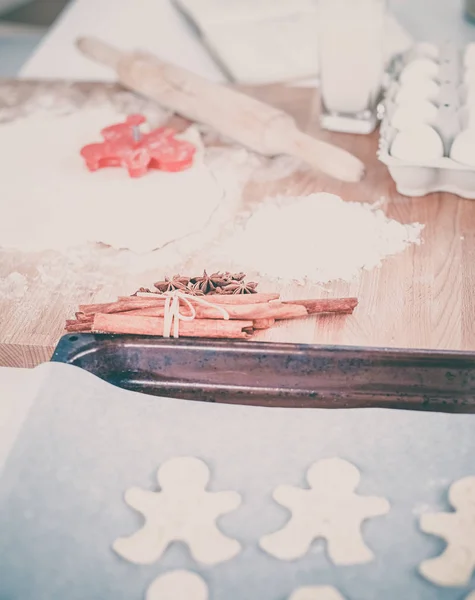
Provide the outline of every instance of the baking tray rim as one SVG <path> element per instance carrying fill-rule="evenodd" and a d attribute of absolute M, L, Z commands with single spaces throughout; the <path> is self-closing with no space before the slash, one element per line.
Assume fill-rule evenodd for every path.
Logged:
<path fill-rule="evenodd" d="M 463 358 L 475 360 L 475 351 L 467 350 L 411 348 L 400 347 L 380 346 L 339 345 L 256 341 L 180 338 L 176 339 L 151 336 L 142 336 L 123 334 L 68 333 L 62 336 L 58 342 L 51 359 L 52 362 L 72 363 L 61 359 L 61 355 L 64 347 L 71 343 L 83 348 L 82 353 L 74 355 L 74 359 L 96 351 L 99 349 L 90 345 L 96 340 L 105 341 L 120 340 L 122 346 L 149 346 L 169 348 L 174 346 L 182 348 L 190 348 L 194 350 L 201 348 L 209 349 L 214 347 L 225 352 L 230 352 L 236 349 L 246 350 L 250 353 L 261 351 L 273 353 L 303 353 L 317 351 L 334 352 L 365 353 L 384 356 L 394 355 L 395 357 L 406 356 L 410 358 Z"/>

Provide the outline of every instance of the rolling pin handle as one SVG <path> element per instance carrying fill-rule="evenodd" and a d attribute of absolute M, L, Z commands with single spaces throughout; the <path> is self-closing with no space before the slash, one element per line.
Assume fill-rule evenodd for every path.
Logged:
<path fill-rule="evenodd" d="M 76 43 L 79 50 L 86 56 L 99 63 L 117 70 L 120 61 L 125 54 L 111 45 L 93 37 L 82 37 L 77 39 Z"/>

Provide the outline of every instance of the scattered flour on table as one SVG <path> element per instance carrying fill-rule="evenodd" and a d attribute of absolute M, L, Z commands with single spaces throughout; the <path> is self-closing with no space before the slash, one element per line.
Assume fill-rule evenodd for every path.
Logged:
<path fill-rule="evenodd" d="M 263 183 L 278 181 L 289 177 L 298 172 L 306 172 L 311 171 L 310 167 L 298 158 L 290 156 L 283 155 L 269 159 L 263 158 L 264 164 L 260 164 L 260 168 L 256 169 L 252 176 L 252 180 L 256 182 Z"/>
<path fill-rule="evenodd" d="M 0 298 L 17 299 L 21 299 L 25 294 L 28 288 L 28 283 L 25 276 L 18 272 L 13 272 L 4 278 L 0 277 Z"/>
<path fill-rule="evenodd" d="M 266 200 L 248 219 L 240 228 L 219 243 L 213 250 L 212 263 L 239 265 L 243 270 L 267 277 L 321 283 L 337 280 L 351 281 L 359 275 L 362 270 L 369 270 L 381 265 L 384 259 L 404 251 L 410 244 L 421 244 L 421 233 L 424 226 L 418 223 L 406 224 L 387 218 L 382 211 L 368 204 L 344 201 L 336 195 L 325 193 L 319 193 L 301 197 L 280 197 Z"/>
<path fill-rule="evenodd" d="M 149 122 L 158 127 L 165 123 L 173 113 L 129 91 L 113 89 L 109 86 L 102 87 L 93 85 L 86 92 L 87 84 L 79 84 L 62 82 L 55 82 L 47 86 L 40 84 L 31 84 L 26 94 L 26 84 L 18 86 L 14 83 L 3 82 L 0 86 L 0 123 L 6 123 L 18 118 L 28 117 L 34 114 L 38 117 L 41 114 L 47 118 L 76 114 L 80 111 L 103 109 L 115 110 L 119 114 L 127 113 L 132 114 L 139 113 L 145 115 Z"/>
<path fill-rule="evenodd" d="M 21 271 L 22 260 L 33 264 L 32 281 L 66 293 L 76 289 L 104 292 L 104 298 L 110 290 L 128 293 L 167 274 L 205 267 L 229 268 L 233 265 L 248 272 L 274 279 L 303 280 L 324 283 L 337 279 L 352 280 L 361 270 L 375 268 L 388 256 L 399 253 L 412 243 L 420 243 L 421 224 L 405 225 L 386 218 L 383 212 L 367 204 L 349 203 L 329 194 L 314 194 L 308 197 L 280 198 L 266 201 L 252 213 L 242 202 L 243 190 L 248 181 L 256 183 L 278 181 L 306 168 L 304 164 L 290 157 L 264 158 L 237 146 L 204 147 L 198 130 L 193 126 L 182 135 L 196 144 L 198 150 L 194 167 L 182 173 L 153 172 L 137 180 L 130 179 L 124 169 L 107 169 L 94 173 L 88 172 L 78 152 L 83 145 L 100 140 L 100 128 L 121 121 L 126 117 L 115 108 L 94 106 L 70 113 L 68 104 L 62 116 L 50 111 L 49 100 L 42 99 L 44 109 L 0 126 L 2 174 L 0 181 L 0 214 L 8 215 L 0 221 L 0 262 L 4 252 L 13 250 L 21 255 L 17 263 L 11 263 L 13 271 Z M 0 293 L 21 294 L 21 285 L 0 279 Z M 194 256 L 199 253 L 206 264 L 197 266 Z"/>
<path fill-rule="evenodd" d="M 182 173 L 163 173 L 155 171 L 137 180 L 130 179 L 124 169 L 108 169 L 93 173 L 88 172 L 79 153 L 83 145 L 100 139 L 100 128 L 121 121 L 126 116 L 109 107 L 84 108 L 66 116 L 48 112 L 47 101 L 44 110 L 0 126 L 2 171 L 0 182 L 0 214 L 7 216 L 0 220 L 0 264 L 8 262 L 12 271 L 21 271 L 26 263 L 29 268 L 28 284 L 34 282 L 35 290 L 44 286 L 66 296 L 75 290 L 92 292 L 99 290 L 130 293 L 139 287 L 180 270 L 191 257 L 218 236 L 224 224 L 232 221 L 240 206 L 243 189 L 256 165 L 246 150 L 234 147 L 204 148 L 197 130 L 191 127 L 185 134 L 198 148 L 195 166 Z M 0 292 L 12 296 L 11 280 L 3 284 L 0 277 Z"/>
<path fill-rule="evenodd" d="M 205 145 L 212 147 L 217 152 L 230 147 L 239 150 L 239 154 L 235 154 L 232 158 L 235 167 L 239 168 L 245 164 L 251 170 L 250 177 L 251 181 L 258 183 L 265 183 L 277 181 L 287 178 L 298 172 L 307 172 L 311 171 L 311 167 L 300 159 L 295 157 L 284 155 L 269 158 L 244 149 L 230 138 L 222 136 L 209 126 L 200 124 L 196 126 L 203 138 Z"/>

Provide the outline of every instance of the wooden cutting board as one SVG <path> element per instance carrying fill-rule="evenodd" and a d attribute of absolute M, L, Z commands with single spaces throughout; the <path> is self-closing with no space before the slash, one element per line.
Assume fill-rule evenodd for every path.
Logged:
<path fill-rule="evenodd" d="M 404 223 L 419 222 L 425 225 L 422 245 L 410 247 L 403 253 L 387 259 L 380 268 L 363 273 L 359 281 L 351 284 L 339 282 L 327 286 L 329 293 L 316 286 L 287 286 L 280 290 L 285 298 L 357 295 L 360 303 L 353 317 L 326 317 L 283 323 L 271 330 L 259 334 L 255 339 L 288 342 L 475 350 L 475 202 L 444 193 L 434 194 L 421 198 L 408 198 L 398 194 L 386 168 L 376 159 L 377 133 L 370 136 L 336 134 L 318 131 L 318 100 L 313 90 L 275 86 L 242 89 L 293 114 L 303 129 L 322 138 L 339 144 L 360 157 L 367 164 L 367 177 L 359 184 L 346 184 L 309 172 L 296 173 L 282 180 L 262 183 L 250 182 L 245 189 L 243 202 L 254 204 L 265 197 L 278 194 L 299 195 L 321 191 L 336 193 L 346 200 L 372 203 L 380 200 L 387 216 Z M 86 280 L 92 264 L 73 264 L 48 279 L 44 272 L 59 262 L 53 252 L 36 255 L 0 250 L 0 280 L 15 272 L 25 276 L 28 288 L 20 299 L 8 294 L 0 295 L 0 365 L 30 367 L 49 359 L 63 329 L 65 319 L 72 317 L 78 304 L 113 299 L 126 288 L 133 293 L 137 281 L 125 281 L 119 272 L 108 272 L 107 261 L 100 260 L 105 282 L 97 281 L 89 287 L 74 287 L 69 284 L 67 268 L 83 269 Z M 127 112 L 143 112 L 153 116 L 156 107 L 112 84 L 87 83 L 0 81 L 0 122 L 14 118 L 30 110 L 40 95 L 80 107 L 88 103 L 110 103 Z M 198 255 L 187 263 L 186 272 L 194 272 L 194 263 L 200 263 Z M 259 284 L 262 290 L 273 291 L 277 288 L 264 280 Z M 104 256 L 110 257 L 114 250 L 103 248 Z M 154 273 L 156 280 L 164 273 Z"/>

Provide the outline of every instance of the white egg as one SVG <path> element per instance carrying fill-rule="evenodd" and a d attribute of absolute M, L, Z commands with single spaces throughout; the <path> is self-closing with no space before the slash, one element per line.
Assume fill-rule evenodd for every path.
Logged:
<path fill-rule="evenodd" d="M 419 58 L 412 61 L 405 66 L 400 76 L 400 81 L 402 84 L 416 81 L 422 78 L 435 79 L 439 72 L 439 65 L 434 61 L 428 58 Z"/>
<path fill-rule="evenodd" d="M 443 143 L 439 135 L 431 126 L 424 124 L 399 132 L 396 136 L 391 147 L 391 155 L 402 160 L 413 163 L 423 163 L 430 162 L 443 157 L 444 153 Z"/>
<path fill-rule="evenodd" d="M 472 43 L 468 44 L 465 50 L 464 57 L 464 64 L 466 68 L 475 67 L 475 43 Z"/>
<path fill-rule="evenodd" d="M 396 129 L 401 130 L 408 129 L 421 124 L 430 124 L 434 123 L 437 117 L 438 110 L 436 106 L 428 101 L 421 100 L 413 102 L 415 103 L 399 105 L 394 112 L 391 118 L 391 125 Z"/>
<path fill-rule="evenodd" d="M 475 85 L 473 85 L 467 87 L 467 91 L 465 100 L 465 104 L 468 109 L 475 108 Z"/>
<path fill-rule="evenodd" d="M 459 92 L 455 88 L 455 90 L 446 89 L 442 91 L 437 99 L 437 103 L 442 111 L 443 108 L 444 112 L 457 110 L 461 104 L 461 100 Z"/>
<path fill-rule="evenodd" d="M 458 134 L 453 143 L 451 148 L 450 155 L 452 159 L 466 166 L 475 167 L 475 130 L 471 129 L 467 129 Z"/>
<path fill-rule="evenodd" d="M 430 79 L 418 79 L 420 80 L 407 82 L 401 86 L 396 96 L 396 103 L 400 105 L 406 103 L 410 103 L 423 100 L 431 101 L 436 99 L 440 92 L 440 87 L 437 83 Z"/>
<path fill-rule="evenodd" d="M 419 57 L 426 57 L 428 58 L 437 59 L 439 55 L 439 51 L 438 47 L 434 44 L 426 42 L 420 42 L 415 45 L 414 50 L 414 54 Z"/>
<path fill-rule="evenodd" d="M 467 125 L 467 129 L 475 129 L 475 107 L 471 107 L 473 108 L 467 108 L 461 113 L 462 117 L 462 122 Z"/>
<path fill-rule="evenodd" d="M 475 66 L 471 67 L 465 71 L 464 76 L 464 81 L 467 85 L 471 86 L 475 84 Z"/>

